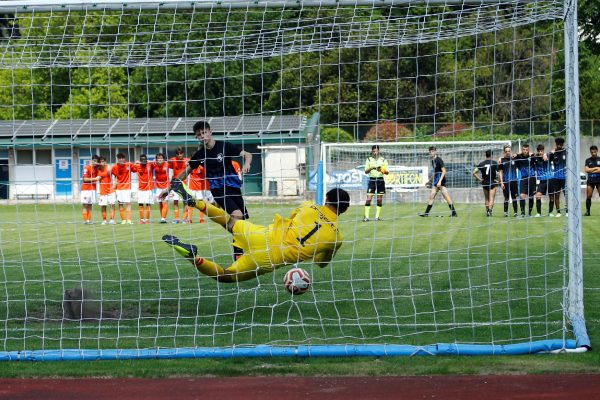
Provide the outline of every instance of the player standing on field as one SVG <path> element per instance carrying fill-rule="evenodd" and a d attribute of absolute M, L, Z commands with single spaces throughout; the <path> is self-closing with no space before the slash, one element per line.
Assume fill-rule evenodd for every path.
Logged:
<path fill-rule="evenodd" d="M 486 209 L 486 213 L 487 217 L 492 217 L 492 212 L 494 204 L 496 192 L 497 182 L 498 163 L 494 160 L 492 160 L 492 150 L 486 150 L 485 155 L 486 159 L 479 164 L 471 174 L 481 183 L 484 195 L 484 201 Z"/>
<path fill-rule="evenodd" d="M 119 204 L 119 211 L 121 219 L 121 224 L 132 224 L 131 217 L 131 177 L 133 165 L 126 160 L 126 156 L 122 153 L 117 153 L 117 163 L 111 168 L 111 174 L 115 177 L 116 183 L 114 187 L 116 195 L 116 199 Z"/>
<path fill-rule="evenodd" d="M 181 243 L 178 238 L 170 235 L 164 235 L 163 240 L 191 262 L 199 272 L 221 282 L 234 282 L 252 279 L 286 265 L 292 265 L 299 262 L 311 260 L 321 268 L 327 266 L 341 246 L 343 238 L 338 225 L 338 217 L 347 210 L 350 204 L 349 194 L 342 189 L 333 189 L 326 193 L 325 205 L 320 206 L 310 202 L 305 202 L 293 212 L 290 218 L 284 218 L 276 213 L 272 224 L 268 226 L 256 225 L 249 221 L 231 217 L 223 210 L 201 200 L 195 201 L 192 194 L 180 180 L 174 180 L 170 187 L 181 196 L 188 205 L 206 213 L 209 218 L 231 232 L 237 242 L 245 250 L 245 254 L 240 257 L 229 266 L 224 268 L 213 261 L 198 256 L 197 246 Z"/>
<path fill-rule="evenodd" d="M 535 172 L 533 167 L 528 143 L 523 145 L 521 151 L 515 158 L 515 162 L 520 175 L 520 179 L 519 183 L 520 189 L 520 205 L 521 217 L 525 218 L 525 200 L 528 199 L 528 216 L 530 216 L 533 208 L 535 191 L 536 189 L 536 181 Z"/>
<path fill-rule="evenodd" d="M 85 224 L 91 224 L 92 212 L 92 206 L 96 201 L 96 183 L 101 179 L 97 175 L 99 164 L 99 155 L 93 155 L 90 164 L 84 166 L 82 173 L 82 182 L 81 186 L 80 199 L 82 206 L 82 216 Z"/>
<path fill-rule="evenodd" d="M 214 204 L 214 199 L 210 191 L 210 187 L 205 175 L 204 167 L 200 165 L 189 173 L 188 178 L 188 188 L 192 191 L 195 200 L 206 200 L 207 203 Z M 188 207 L 188 212 L 186 218 L 186 223 L 192 223 L 194 207 Z M 199 222 L 201 223 L 205 222 L 204 218 L 204 214 L 201 210 Z"/>
<path fill-rule="evenodd" d="M 239 146 L 228 142 L 218 141 L 213 138 L 209 123 L 205 121 L 197 121 L 193 128 L 194 133 L 200 143 L 199 149 L 192 156 L 187 167 L 176 177 L 183 182 L 191 171 L 201 165 L 204 167 L 210 189 L 216 203 L 228 214 L 234 219 L 248 219 L 249 216 L 245 206 L 241 191 L 242 181 L 236 172 L 232 163 L 234 157 L 243 157 L 244 161 L 242 168 L 242 174 L 250 172 L 252 154 L 245 151 Z M 233 242 L 234 254 L 234 260 L 243 254 L 242 248 L 236 244 L 235 235 Z"/>
<path fill-rule="evenodd" d="M 443 196 L 447 203 L 451 211 L 451 217 L 456 217 L 457 215 L 452 200 L 446 187 L 446 169 L 443 161 L 437 154 L 437 149 L 432 145 L 429 150 L 433 172 L 432 180 L 430 180 L 432 187 L 429 198 L 428 204 L 424 213 L 420 213 L 419 216 L 424 217 L 428 217 L 437 193 L 441 191 Z"/>
<path fill-rule="evenodd" d="M 107 225 L 107 207 L 110 207 L 110 219 L 109 224 L 114 225 L 115 208 L 116 198 L 113 186 L 111 170 L 106 161 L 106 157 L 100 156 L 100 166 L 98 170 L 98 176 L 100 177 L 99 184 L 99 193 L 100 195 L 98 203 L 101 207 L 102 220 L 102 225 Z"/>
<path fill-rule="evenodd" d="M 600 196 L 600 158 L 598 158 L 598 147 L 594 145 L 590 147 L 591 158 L 586 159 L 585 164 L 585 171 L 587 174 L 586 209 L 585 216 L 590 216 L 591 205 L 594 189 L 595 188 Z"/>
<path fill-rule="evenodd" d="M 372 197 L 377 194 L 377 205 L 375 219 L 376 221 L 380 221 L 380 212 L 382 208 L 382 199 L 385 192 L 385 186 L 384 175 L 389 174 L 388 164 L 387 160 L 380 155 L 380 147 L 377 145 L 372 145 L 371 154 L 367 159 L 365 163 L 365 172 L 369 177 L 366 201 L 365 206 L 363 222 L 369 221 L 369 217 L 371 205 Z"/>
<path fill-rule="evenodd" d="M 168 211 L 168 197 L 161 198 L 160 194 L 164 191 L 168 189 L 170 183 L 169 174 L 169 164 L 165 161 L 165 157 L 163 153 L 157 153 L 155 156 L 155 161 L 151 164 L 154 174 L 154 196 L 159 204 L 159 210 L 161 218 L 160 221 L 161 224 L 167 223 L 166 219 Z"/>
<path fill-rule="evenodd" d="M 535 199 L 536 207 L 536 213 L 535 217 L 541 217 L 541 202 L 542 196 L 548 194 L 548 181 L 551 176 L 551 167 L 547 156 L 544 151 L 545 149 L 544 145 L 540 144 L 537 147 L 536 155 L 532 157 L 531 161 L 535 172 L 537 186 L 536 187 Z"/>
<path fill-rule="evenodd" d="M 548 156 L 552 169 L 552 176 L 549 182 L 549 195 L 550 199 L 549 204 L 549 216 L 554 216 L 553 211 L 555 205 L 557 213 L 555 217 L 561 217 L 560 198 L 561 191 L 565 196 L 565 213 L 567 213 L 567 198 L 565 190 L 566 182 L 566 166 L 567 152 L 564 148 L 564 138 L 555 138 L 555 148 Z"/>
<path fill-rule="evenodd" d="M 185 157 L 183 148 L 179 147 L 175 151 L 175 156 L 169 159 L 169 167 L 172 171 L 172 177 L 175 178 L 181 175 L 182 171 L 186 170 L 189 159 Z M 174 218 L 173 223 L 177 224 L 181 222 L 180 219 L 179 201 L 180 199 L 177 194 L 173 193 L 173 206 Z M 187 207 L 184 203 L 183 212 L 184 219 L 187 213 Z"/>
<path fill-rule="evenodd" d="M 152 164 L 148 162 L 147 155 L 143 154 L 140 157 L 140 161 L 133 166 L 132 171 L 137 173 L 138 177 L 138 189 L 137 196 L 139 213 L 140 219 L 139 224 L 149 224 L 150 222 L 151 207 L 154 202 L 153 195 L 154 178 Z"/>
<path fill-rule="evenodd" d="M 500 158 L 498 162 L 499 166 L 499 182 L 503 192 L 504 200 L 504 217 L 508 217 L 509 200 L 512 199 L 513 210 L 515 218 L 518 214 L 517 213 L 518 181 L 518 177 L 517 170 L 513 156 L 511 147 L 507 145 L 504 148 L 504 156 Z"/>

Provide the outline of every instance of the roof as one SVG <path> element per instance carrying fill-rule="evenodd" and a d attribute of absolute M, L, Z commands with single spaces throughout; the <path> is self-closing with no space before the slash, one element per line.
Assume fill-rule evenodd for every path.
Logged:
<path fill-rule="evenodd" d="M 216 139 L 230 137 L 233 141 L 256 142 L 285 141 L 306 137 L 304 131 L 307 125 L 307 116 L 269 116 L 257 115 L 249 116 L 168 118 L 60 120 L 22 120 L 0 121 L 0 147 L 36 145 L 67 145 L 72 146 L 114 144 L 126 143 L 131 145 L 140 144 L 173 144 L 197 141 L 192 130 L 193 124 L 200 120 L 208 121 Z"/>

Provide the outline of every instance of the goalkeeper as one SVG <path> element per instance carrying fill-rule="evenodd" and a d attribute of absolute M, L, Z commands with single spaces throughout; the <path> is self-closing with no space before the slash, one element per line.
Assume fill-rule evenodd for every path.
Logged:
<path fill-rule="evenodd" d="M 325 206 L 319 206 L 310 202 L 305 202 L 293 212 L 290 218 L 284 218 L 276 213 L 273 223 L 267 227 L 254 224 L 246 220 L 232 218 L 225 211 L 202 200 L 195 200 L 187 187 L 178 179 L 171 181 L 171 190 L 179 194 L 187 205 L 198 209 L 233 234 L 235 241 L 243 246 L 244 254 L 229 266 L 224 268 L 213 261 L 198 256 L 196 246 L 182 243 L 176 236 L 164 235 L 162 239 L 195 266 L 198 271 L 221 282 L 234 282 L 252 279 L 287 264 L 293 264 L 311 259 L 321 268 L 327 266 L 341 245 L 342 237 L 338 227 L 338 216 L 348 209 L 350 201 L 349 193 L 342 189 L 332 189 L 326 195 Z"/>

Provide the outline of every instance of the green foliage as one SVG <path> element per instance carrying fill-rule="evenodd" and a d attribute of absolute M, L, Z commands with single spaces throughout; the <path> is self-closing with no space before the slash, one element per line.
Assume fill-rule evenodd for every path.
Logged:
<path fill-rule="evenodd" d="M 331 142 L 346 143 L 350 143 L 355 141 L 353 136 L 348 132 L 340 128 L 322 128 L 320 134 L 321 142 Z"/>

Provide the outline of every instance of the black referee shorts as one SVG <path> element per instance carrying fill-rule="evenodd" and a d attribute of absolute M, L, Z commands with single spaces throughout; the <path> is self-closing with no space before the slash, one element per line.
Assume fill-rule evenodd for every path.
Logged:
<path fill-rule="evenodd" d="M 233 211 L 238 210 L 242 211 L 243 219 L 248 219 L 249 215 L 244 203 L 244 200 L 240 188 L 227 186 L 220 188 L 211 188 L 211 192 L 214 198 L 216 203 L 230 215 L 231 215 Z"/>
<path fill-rule="evenodd" d="M 370 178 L 368 184 L 367 193 L 370 194 L 385 194 L 386 191 L 384 178 Z"/>

